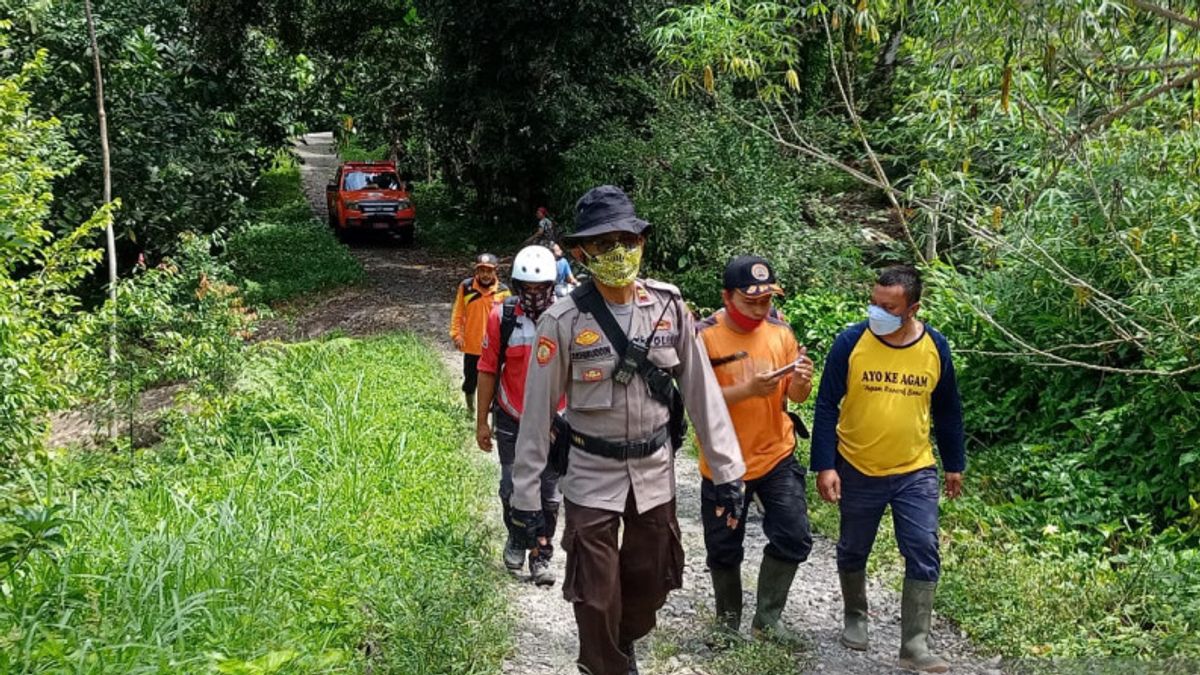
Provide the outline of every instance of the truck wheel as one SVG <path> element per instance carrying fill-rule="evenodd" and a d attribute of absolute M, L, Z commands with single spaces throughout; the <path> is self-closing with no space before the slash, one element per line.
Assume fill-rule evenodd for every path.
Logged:
<path fill-rule="evenodd" d="M 414 245 L 415 237 L 415 233 L 414 228 L 410 227 L 401 231 L 399 239 L 401 244 L 406 247 L 411 247 Z"/>

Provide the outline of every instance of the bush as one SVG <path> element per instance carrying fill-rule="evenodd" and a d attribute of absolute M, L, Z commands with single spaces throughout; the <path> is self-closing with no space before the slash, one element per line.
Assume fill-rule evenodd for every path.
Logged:
<path fill-rule="evenodd" d="M 639 215 L 653 225 L 647 250 L 648 268 L 680 285 L 686 297 L 704 309 L 720 307 L 720 275 L 728 259 L 735 254 L 756 253 L 771 259 L 784 286 L 794 290 L 839 286 L 862 276 L 862 256 L 852 237 L 857 230 L 836 221 L 836 213 L 815 212 L 811 205 L 822 196 L 819 189 L 844 183 L 830 178 L 829 170 L 785 154 L 773 142 L 758 135 L 749 135 L 726 113 L 693 101 L 666 100 L 644 129 L 616 123 L 565 155 L 566 168 L 555 186 L 555 203 L 570 205 L 589 188 L 606 183 L 621 185 L 635 202 Z"/>
<path fill-rule="evenodd" d="M 270 304 L 303 294 L 361 281 L 364 274 L 361 266 L 344 245 L 338 242 L 329 228 L 314 219 L 300 185 L 298 168 L 289 159 L 263 174 L 252 201 L 252 221 L 242 227 L 230 237 L 226 249 L 229 264 L 250 304 Z"/>
<path fill-rule="evenodd" d="M 52 180 L 68 174 L 78 161 L 57 121 L 40 119 L 32 113 L 28 85 L 44 68 L 44 55 L 40 55 L 17 75 L 0 78 L 0 464 L 38 447 L 45 436 L 47 413 L 69 406 L 76 398 L 75 385 L 82 379 L 80 364 L 85 359 L 83 342 L 78 338 L 79 322 L 77 287 L 100 259 L 100 252 L 90 245 L 95 233 L 111 221 L 111 211 L 106 208 L 92 215 L 84 224 L 56 238 L 49 229 Z M 0 51 L 6 47 L 4 27 L 0 21 Z"/>
<path fill-rule="evenodd" d="M 72 455 L 42 462 L 30 475 L 41 499 L 70 503 L 53 516 L 65 521 L 65 541 L 48 556 L 35 555 L 6 570 L 5 593 L 0 596 L 0 670 L 118 672 L 159 669 L 240 673 L 378 670 L 418 674 L 496 672 L 505 647 L 502 580 L 488 556 L 489 532 L 477 524 L 489 478 L 459 455 L 460 440 L 469 436 L 435 353 L 412 336 L 401 336 L 362 342 L 344 340 L 264 349 L 253 357 L 235 393 L 216 414 L 182 413 L 162 447 L 130 461 L 127 455 Z"/>

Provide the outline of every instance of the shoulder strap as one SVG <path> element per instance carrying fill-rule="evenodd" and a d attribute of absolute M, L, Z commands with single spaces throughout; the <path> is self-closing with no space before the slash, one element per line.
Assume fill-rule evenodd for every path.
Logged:
<path fill-rule="evenodd" d="M 503 368 L 506 356 L 506 351 L 517 322 L 516 310 L 516 306 L 520 299 L 516 296 L 509 296 L 503 301 L 500 328 L 500 340 L 497 364 L 497 374 L 502 373 Z"/>

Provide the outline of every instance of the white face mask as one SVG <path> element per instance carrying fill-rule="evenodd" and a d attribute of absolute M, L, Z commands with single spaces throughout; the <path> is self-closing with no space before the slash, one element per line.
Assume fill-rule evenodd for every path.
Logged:
<path fill-rule="evenodd" d="M 869 328 L 877 336 L 883 336 L 890 335 L 898 331 L 902 326 L 903 322 L 903 318 L 892 314 L 877 305 L 869 304 L 867 313 Z"/>

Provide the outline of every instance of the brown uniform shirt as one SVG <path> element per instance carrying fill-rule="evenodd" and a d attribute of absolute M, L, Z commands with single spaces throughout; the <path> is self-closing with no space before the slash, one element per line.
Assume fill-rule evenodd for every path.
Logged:
<path fill-rule="evenodd" d="M 651 397 L 648 387 L 639 375 L 626 386 L 612 380 L 617 364 L 616 351 L 593 316 L 581 312 L 569 296 L 554 304 L 540 319 L 525 388 L 524 415 L 517 440 L 512 507 L 523 510 L 540 510 L 539 476 L 547 461 L 551 416 L 563 392 L 568 396 L 566 419 L 575 431 L 615 442 L 645 440 L 668 423 L 669 409 Z M 675 286 L 651 280 L 637 281 L 628 333 L 631 339 L 649 336 L 659 321 L 649 352 L 650 361 L 676 376 L 686 408 L 704 450 L 705 458 L 717 485 L 742 477 L 746 468 L 723 396 L 706 354 L 695 333 L 694 324 Z M 639 514 L 671 500 L 675 494 L 674 453 L 667 445 L 648 456 L 624 461 L 602 457 L 572 447 L 568 472 L 559 483 L 565 498 L 581 506 L 622 512 L 632 488 Z"/>

